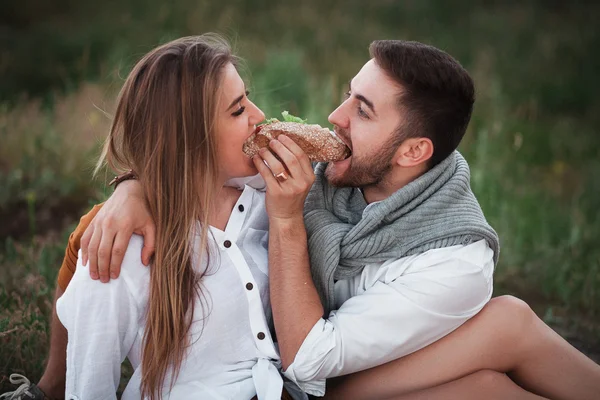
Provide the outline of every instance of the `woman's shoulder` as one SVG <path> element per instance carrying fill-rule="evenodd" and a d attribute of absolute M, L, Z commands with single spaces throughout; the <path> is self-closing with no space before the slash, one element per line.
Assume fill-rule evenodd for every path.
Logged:
<path fill-rule="evenodd" d="M 57 314 L 65 327 L 73 326 L 74 320 L 84 309 L 86 315 L 93 314 L 105 314 L 115 310 L 121 309 L 121 314 L 125 313 L 123 306 L 132 313 L 142 315 L 146 307 L 149 290 L 149 268 L 143 265 L 141 261 L 141 252 L 143 245 L 143 238 L 135 234 L 130 240 L 121 268 L 119 277 L 106 283 L 91 278 L 89 272 L 89 266 L 82 263 L 81 251 L 80 250 L 75 273 L 64 293 L 57 301 L 56 306 Z M 76 318 L 86 318 L 80 316 Z"/>
<path fill-rule="evenodd" d="M 141 255 L 144 244 L 144 239 L 142 235 L 133 234 L 130 240 L 123 259 L 121 271 L 130 274 L 148 274 L 148 267 L 142 263 Z"/>
<path fill-rule="evenodd" d="M 121 290 L 128 290 L 134 294 L 139 295 L 141 290 L 146 289 L 149 278 L 149 267 L 143 264 L 141 258 L 141 254 L 144 242 L 142 236 L 134 234 L 130 240 L 121 264 L 119 277 L 115 279 L 111 279 L 108 283 L 92 280 L 89 274 L 89 265 L 83 265 L 81 249 L 79 250 L 77 266 L 73 279 L 75 284 L 82 285 L 104 285 L 105 291 L 110 291 L 109 286 L 125 286 Z"/>

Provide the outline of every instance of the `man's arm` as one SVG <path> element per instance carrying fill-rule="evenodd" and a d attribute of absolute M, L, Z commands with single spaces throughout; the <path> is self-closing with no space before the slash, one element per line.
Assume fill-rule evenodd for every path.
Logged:
<path fill-rule="evenodd" d="M 293 361 L 300 347 L 308 334 L 315 324 L 323 315 L 324 311 L 311 276 L 306 233 L 302 216 L 288 219 L 271 219 L 269 229 L 269 259 L 270 291 L 273 314 L 283 368 L 286 369 Z"/>
<path fill-rule="evenodd" d="M 492 273 L 493 269 L 492 252 L 483 241 L 471 245 L 438 250 L 420 255 L 387 263 L 382 266 L 368 266 L 361 277 L 357 295 L 348 299 L 338 310 L 332 312 L 327 319 L 318 319 L 304 340 L 285 372 L 286 376 L 300 384 L 352 373 L 383 364 L 416 351 L 434 342 L 452 331 L 480 311 L 492 295 Z M 282 297 L 286 298 L 286 306 L 291 307 L 302 302 L 301 298 L 288 298 L 297 292 L 287 289 L 286 295 L 271 299 L 274 311 Z M 286 323 L 292 328 L 302 322 L 293 311 L 287 315 Z M 278 269 L 303 268 L 289 260 L 285 266 L 270 265 L 271 273 Z M 271 285 L 293 285 L 293 283 L 273 280 Z M 283 342 L 287 337 L 280 337 L 278 332 L 278 341 Z M 290 275 L 279 274 L 284 279 Z"/>
<path fill-rule="evenodd" d="M 303 217 L 304 201 L 314 181 L 314 172 L 308 156 L 290 139 L 284 135 L 280 135 L 277 140 L 270 141 L 270 149 L 278 155 L 279 160 L 268 150 L 262 148 L 253 159 L 254 164 L 266 183 L 266 195 L 265 202 L 269 220 L 269 270 L 270 292 L 273 315 L 282 363 L 284 369 L 293 361 L 298 350 L 310 330 L 322 316 L 323 309 L 310 273 L 306 234 Z M 274 176 L 281 173 L 287 178 L 280 181 Z"/>
<path fill-rule="evenodd" d="M 116 279 L 119 275 L 122 261 L 131 236 L 135 233 L 144 237 L 144 245 L 141 256 L 144 265 L 148 265 L 155 248 L 155 226 L 149 213 L 140 182 L 133 180 L 129 180 L 121 183 L 90 223 L 81 238 L 81 245 L 83 264 L 89 266 L 89 272 L 92 279 L 99 279 L 103 282 L 107 282 L 111 279 Z"/>

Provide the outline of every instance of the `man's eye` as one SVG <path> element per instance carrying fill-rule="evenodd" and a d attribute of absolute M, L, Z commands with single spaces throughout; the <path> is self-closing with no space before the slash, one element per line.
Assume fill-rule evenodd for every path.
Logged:
<path fill-rule="evenodd" d="M 364 111 L 361 106 L 358 106 L 358 110 L 357 111 L 359 116 L 366 119 L 369 119 L 369 117 L 367 113 L 365 112 Z"/>
<path fill-rule="evenodd" d="M 243 106 L 241 106 L 238 110 L 232 113 L 233 116 L 239 116 L 245 111 L 245 107 Z"/>

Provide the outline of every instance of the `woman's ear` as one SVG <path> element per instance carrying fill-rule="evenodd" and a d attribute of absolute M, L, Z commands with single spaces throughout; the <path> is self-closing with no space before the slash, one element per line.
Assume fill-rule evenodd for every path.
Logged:
<path fill-rule="evenodd" d="M 427 162 L 433 156 L 433 143 L 429 138 L 421 137 L 416 138 L 411 138 L 407 139 L 401 144 L 396 153 L 396 164 L 402 167 L 413 167 Z"/>

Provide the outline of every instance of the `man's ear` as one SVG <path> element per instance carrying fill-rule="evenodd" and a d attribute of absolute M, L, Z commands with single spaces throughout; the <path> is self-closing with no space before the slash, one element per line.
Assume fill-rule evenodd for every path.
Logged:
<path fill-rule="evenodd" d="M 422 137 L 412 138 L 407 139 L 401 144 L 396 153 L 396 164 L 402 167 L 413 167 L 425 163 L 431 159 L 434 150 L 432 141 L 428 138 Z"/>

